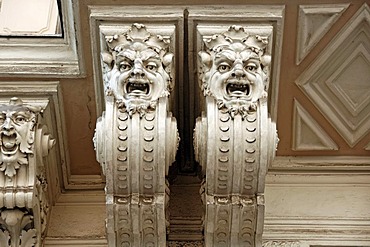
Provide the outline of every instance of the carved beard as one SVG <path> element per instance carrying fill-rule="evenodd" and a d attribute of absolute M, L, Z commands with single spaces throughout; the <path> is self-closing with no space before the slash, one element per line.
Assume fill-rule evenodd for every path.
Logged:
<path fill-rule="evenodd" d="M 118 100 L 117 102 L 118 108 L 122 109 L 122 111 L 129 112 L 127 113 L 131 116 L 136 113 L 137 113 L 142 117 L 148 112 L 156 109 L 157 101 L 158 100 L 152 101 L 145 100 L 139 99 L 129 99 L 129 100 L 122 101 L 124 100 Z"/>
<path fill-rule="evenodd" d="M 131 115 L 139 113 L 141 117 L 148 111 L 155 110 L 158 99 L 162 97 L 168 97 L 170 93 L 169 88 L 170 77 L 162 67 L 159 67 L 157 72 L 154 73 L 146 72 L 144 77 L 140 78 L 130 75 L 130 71 L 123 73 L 116 68 L 111 71 L 112 75 L 110 78 L 110 85 L 114 85 L 107 90 L 109 90 L 108 94 L 113 95 L 117 101 L 118 107 L 127 111 Z"/>
<path fill-rule="evenodd" d="M 225 78 L 221 79 L 217 71 L 211 70 L 208 75 L 205 75 L 202 80 L 203 84 L 202 88 L 205 95 L 214 97 L 216 100 L 218 108 L 219 109 L 224 112 L 228 112 L 233 119 L 237 113 L 241 115 L 243 119 L 246 117 L 249 112 L 256 111 L 257 107 L 257 102 L 259 98 L 267 97 L 267 94 L 264 90 L 263 82 L 258 75 L 255 81 L 247 80 L 249 82 L 245 82 L 243 86 L 239 86 L 240 88 L 230 83 L 230 78 Z M 233 97 L 233 94 L 230 92 L 240 90 L 241 97 Z M 218 83 L 218 86 L 212 85 L 210 83 Z M 245 95 L 241 94 L 245 92 Z"/>

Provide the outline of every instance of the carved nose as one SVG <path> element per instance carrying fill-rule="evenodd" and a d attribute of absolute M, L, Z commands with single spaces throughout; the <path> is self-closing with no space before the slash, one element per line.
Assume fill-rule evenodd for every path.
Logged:
<path fill-rule="evenodd" d="M 2 126 L 2 130 L 4 130 L 9 131 L 14 129 L 14 126 L 12 126 L 10 118 L 6 118 L 6 119 L 3 125 Z"/>
<path fill-rule="evenodd" d="M 231 76 L 234 77 L 241 78 L 239 77 L 244 78 L 246 77 L 246 76 L 245 72 L 241 69 L 236 69 L 232 72 Z"/>
<path fill-rule="evenodd" d="M 130 74 L 133 76 L 137 76 L 144 77 L 145 76 L 144 72 L 140 69 L 134 69 L 132 73 Z"/>
<path fill-rule="evenodd" d="M 143 68 L 141 64 L 137 62 L 134 63 L 134 68 L 132 72 L 131 71 L 131 76 L 135 76 L 144 77 L 145 75 L 144 70 L 143 72 Z"/>

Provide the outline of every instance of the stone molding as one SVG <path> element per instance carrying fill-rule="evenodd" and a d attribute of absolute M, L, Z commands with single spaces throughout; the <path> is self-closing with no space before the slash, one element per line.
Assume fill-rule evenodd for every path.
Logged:
<path fill-rule="evenodd" d="M 293 171 L 297 172 L 316 171 L 325 172 L 342 171 L 353 172 L 370 171 L 370 164 L 368 156 L 298 156 L 277 156 L 270 166 L 269 171 Z"/>

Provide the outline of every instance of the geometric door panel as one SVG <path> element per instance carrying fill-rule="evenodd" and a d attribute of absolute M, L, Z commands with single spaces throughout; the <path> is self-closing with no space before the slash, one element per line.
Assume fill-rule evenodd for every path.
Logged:
<path fill-rule="evenodd" d="M 370 130 L 370 41 L 370 9 L 368 5 L 364 4 L 355 15 L 336 36 L 314 62 L 301 75 L 296 81 L 296 83 L 335 128 L 348 144 L 351 148 L 360 141 Z"/>

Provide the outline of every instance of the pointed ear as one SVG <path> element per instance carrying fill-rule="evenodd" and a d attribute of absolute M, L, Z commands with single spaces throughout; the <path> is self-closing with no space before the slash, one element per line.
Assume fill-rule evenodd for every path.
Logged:
<path fill-rule="evenodd" d="M 163 61 L 162 62 L 165 67 L 167 67 L 171 65 L 172 64 L 174 55 L 172 53 L 168 53 L 163 57 Z"/>
<path fill-rule="evenodd" d="M 264 55 L 261 57 L 261 61 L 262 65 L 267 66 L 271 64 L 271 56 L 269 55 Z"/>
<path fill-rule="evenodd" d="M 210 54 L 206 52 L 202 51 L 201 50 L 198 54 L 199 61 L 202 65 L 206 66 L 207 69 L 210 69 L 212 65 L 211 58 Z"/>
<path fill-rule="evenodd" d="M 105 51 L 106 52 L 102 52 L 101 54 L 101 58 L 104 63 L 111 69 L 113 68 L 113 58 L 112 54 Z"/>

